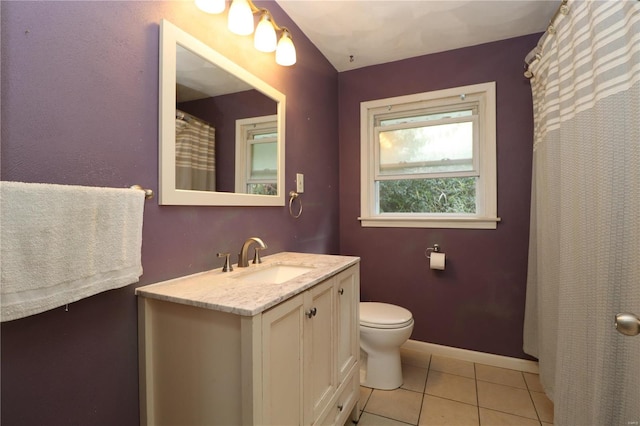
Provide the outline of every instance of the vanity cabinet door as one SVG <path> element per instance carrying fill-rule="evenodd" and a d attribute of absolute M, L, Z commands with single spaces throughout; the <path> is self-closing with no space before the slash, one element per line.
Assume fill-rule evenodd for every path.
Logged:
<path fill-rule="evenodd" d="M 262 348 L 262 403 L 264 425 L 303 425 L 303 366 L 303 355 L 304 327 L 308 319 L 305 315 L 305 292 L 274 307 L 262 314 Z"/>
<path fill-rule="evenodd" d="M 359 269 L 357 265 L 342 272 L 336 276 L 337 324 L 337 356 L 338 386 L 346 379 L 352 368 L 359 359 L 359 297 Z"/>
<path fill-rule="evenodd" d="M 330 402 L 336 392 L 335 355 L 335 280 L 331 279 L 265 312 L 262 317 L 263 373 L 262 401 L 264 423 L 270 425 L 292 425 L 313 424 Z"/>
<path fill-rule="evenodd" d="M 336 382 L 335 353 L 336 344 L 335 333 L 335 280 L 331 279 L 314 287 L 307 292 L 307 299 L 305 304 L 306 324 L 304 337 L 305 355 L 305 388 L 307 397 L 307 415 L 305 424 L 313 424 L 319 417 L 334 395 L 337 388 Z"/>

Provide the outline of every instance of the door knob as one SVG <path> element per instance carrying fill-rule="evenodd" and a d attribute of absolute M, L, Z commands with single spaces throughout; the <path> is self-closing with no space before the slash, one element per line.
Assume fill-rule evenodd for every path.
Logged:
<path fill-rule="evenodd" d="M 640 334 L 640 318 L 634 314 L 630 313 L 618 313 L 615 318 L 615 326 L 618 332 L 625 335 L 630 336 L 634 336 Z"/>
<path fill-rule="evenodd" d="M 315 307 L 305 312 L 305 315 L 309 318 L 311 318 L 317 314 L 317 310 Z"/>

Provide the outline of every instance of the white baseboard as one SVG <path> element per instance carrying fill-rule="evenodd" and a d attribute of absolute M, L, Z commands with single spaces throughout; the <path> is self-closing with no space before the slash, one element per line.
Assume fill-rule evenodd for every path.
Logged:
<path fill-rule="evenodd" d="M 537 374 L 539 374 L 538 362 L 534 361 L 492 354 L 441 345 L 413 340 L 409 340 L 401 347 L 404 349 L 462 360 L 498 367 L 522 371 Z"/>

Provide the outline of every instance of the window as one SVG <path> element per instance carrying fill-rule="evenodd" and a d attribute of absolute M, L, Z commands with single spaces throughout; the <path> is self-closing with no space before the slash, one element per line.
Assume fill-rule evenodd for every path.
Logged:
<path fill-rule="evenodd" d="M 236 120 L 236 192 L 263 195 L 277 195 L 277 166 L 278 162 L 277 135 L 277 115 Z"/>
<path fill-rule="evenodd" d="M 361 225 L 367 227 L 421 227 L 495 229 L 498 221 L 496 191 L 495 82 L 365 102 L 361 102 L 361 218 Z"/>

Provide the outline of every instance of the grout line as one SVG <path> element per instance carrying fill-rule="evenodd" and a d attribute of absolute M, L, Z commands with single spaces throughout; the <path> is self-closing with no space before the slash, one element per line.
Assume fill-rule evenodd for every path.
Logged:
<path fill-rule="evenodd" d="M 369 401 L 372 395 L 373 391 L 373 389 L 364 387 L 367 389 L 370 389 L 369 394 L 366 398 L 363 404 L 360 408 L 360 414 L 365 411 L 365 408 Z"/>
<path fill-rule="evenodd" d="M 532 404 L 533 404 L 534 410 L 536 413 L 537 418 L 539 423 L 542 424 L 542 421 L 539 414 L 538 409 L 533 398 L 531 394 L 531 390 L 528 388 L 528 384 L 527 384 L 525 379 L 525 383 L 527 386 L 527 390 Z M 524 380 L 524 375 L 523 378 Z"/>
<path fill-rule="evenodd" d="M 444 397 L 442 396 L 428 394 L 424 394 L 425 396 L 429 396 L 430 398 L 434 398 L 443 400 L 453 402 L 464 405 L 472 407 L 479 407 L 475 404 L 469 404 L 469 403 L 458 400 L 453 399 Z"/>
<path fill-rule="evenodd" d="M 536 421 L 536 419 L 535 419 L 517 414 L 512 413 L 504 411 L 491 408 L 482 407 L 478 407 L 490 411 L 492 411 L 505 414 L 523 419 L 526 419 L 532 421 Z M 541 420 L 538 420 L 538 423 L 542 424 Z"/>
<path fill-rule="evenodd" d="M 430 356 L 426 372 L 427 372 L 423 386 L 421 402 L 420 407 L 417 424 L 418 426 L 420 423 L 420 419 L 421 419 L 424 406 L 425 397 L 426 393 L 426 386 L 429 376 L 431 360 Z"/>
<path fill-rule="evenodd" d="M 418 426 L 416 425 L 418 424 L 414 425 L 415 424 L 404 422 L 406 421 L 399 420 L 395 418 L 382 415 L 369 412 L 366 412 L 368 414 L 374 416 L 391 420 L 395 422 L 413 426 Z M 365 412 L 365 411 L 363 411 L 363 415 Z"/>
<path fill-rule="evenodd" d="M 519 386 L 514 386 L 507 384 L 489 381 L 487 380 L 476 379 L 476 381 L 479 381 L 485 383 L 502 386 L 509 387 L 513 389 L 525 390 L 526 391 L 531 392 L 531 390 L 527 388 L 517 387 Z"/>
<path fill-rule="evenodd" d="M 477 367 L 476 363 L 473 363 L 476 392 L 476 404 L 478 420 L 478 425 L 481 426 L 480 407 L 479 402 L 478 381 Z"/>
<path fill-rule="evenodd" d="M 390 417 L 385 416 L 377 414 L 367 412 L 368 414 L 379 417 L 391 420 L 395 422 L 404 424 L 406 425 L 417 426 L 417 424 L 415 425 L 411 423 L 407 423 L 407 422 Z"/>

